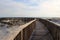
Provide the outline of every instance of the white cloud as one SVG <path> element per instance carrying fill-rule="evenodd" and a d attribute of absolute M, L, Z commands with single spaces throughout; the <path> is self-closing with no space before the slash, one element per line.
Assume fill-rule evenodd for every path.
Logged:
<path fill-rule="evenodd" d="M 27 16 L 37 16 L 34 14 L 39 13 L 39 6 L 28 6 L 23 3 L 14 1 L 12 0 L 0 0 L 0 17 L 7 16 L 24 16 L 22 17 Z"/>
<path fill-rule="evenodd" d="M 23 16 L 24 18 L 25 16 L 29 16 L 29 17 L 60 17 L 60 0 L 39 0 L 37 1 L 37 0 L 30 0 L 31 2 L 35 2 L 39 4 L 38 6 L 29 6 L 21 2 L 17 2 L 12 0 L 0 0 L 0 16 Z M 39 2 L 40 1 L 40 2 Z"/>
<path fill-rule="evenodd" d="M 41 6 L 40 13 L 44 14 L 45 17 L 60 17 L 60 0 L 48 0 L 46 1 L 40 0 L 44 2 L 41 3 Z"/>

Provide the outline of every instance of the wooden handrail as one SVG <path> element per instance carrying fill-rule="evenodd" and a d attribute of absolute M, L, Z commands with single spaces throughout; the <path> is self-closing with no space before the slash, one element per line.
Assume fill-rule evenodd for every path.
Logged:
<path fill-rule="evenodd" d="M 54 22 L 44 19 L 39 19 L 39 21 L 43 23 L 47 28 L 51 34 L 53 38 L 53 40 L 60 40 L 60 25 Z"/>
<path fill-rule="evenodd" d="M 0 40 L 14 40 L 15 37 L 17 36 L 18 33 L 21 32 L 25 28 L 28 26 L 32 23 L 36 21 L 36 19 L 33 20 L 25 24 L 15 28 L 11 28 L 11 29 L 9 29 L 6 31 L 7 33 L 4 33 L 1 29 L 2 33 L 0 33 Z M 3 34 L 2 33 L 3 33 Z"/>

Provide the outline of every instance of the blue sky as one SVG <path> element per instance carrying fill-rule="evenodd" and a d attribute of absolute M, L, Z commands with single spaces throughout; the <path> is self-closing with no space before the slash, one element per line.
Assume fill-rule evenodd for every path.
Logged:
<path fill-rule="evenodd" d="M 28 6 L 38 6 L 40 4 L 37 4 L 41 1 L 37 0 L 33 1 L 35 0 L 31 1 L 33 0 L 13 0 L 15 1 L 21 3 L 19 2 L 26 4 Z"/>
<path fill-rule="evenodd" d="M 60 0 L 0 0 L 0 17 L 60 17 Z"/>

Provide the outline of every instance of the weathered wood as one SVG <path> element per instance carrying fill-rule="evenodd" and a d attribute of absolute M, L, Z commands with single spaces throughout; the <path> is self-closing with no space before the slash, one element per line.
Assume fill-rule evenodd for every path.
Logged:
<path fill-rule="evenodd" d="M 23 40 L 23 29 L 21 32 L 21 40 Z M 18 36 L 19 36 L 19 35 L 18 34 Z"/>
<path fill-rule="evenodd" d="M 3 32 L 5 31 L 0 30 L 0 40 L 14 40 L 19 33 L 24 29 L 30 25 L 32 25 L 30 24 L 36 21 L 36 20 L 37 19 L 33 20 L 25 24 L 18 27 L 13 27 L 9 29 L 5 29 L 8 30 L 6 32 L 8 33 Z M 21 36 L 22 39 L 20 40 L 23 40 L 23 38 Z M 1 34 L 1 32 L 2 32 L 2 33 Z M 23 34 L 22 35 L 23 37 Z"/>
<path fill-rule="evenodd" d="M 53 37 L 54 40 L 60 40 L 60 24 L 56 23 L 55 22 L 44 19 L 39 19 L 47 28 Z"/>
<path fill-rule="evenodd" d="M 36 23 L 36 27 L 32 34 L 30 38 L 30 40 L 53 40 L 52 36 L 51 35 L 48 30 L 41 22 L 37 21 Z"/>
<path fill-rule="evenodd" d="M 35 22 L 32 23 L 24 29 L 22 30 L 24 30 L 23 33 L 24 31 L 23 40 L 28 40 L 30 37 L 35 27 Z"/>

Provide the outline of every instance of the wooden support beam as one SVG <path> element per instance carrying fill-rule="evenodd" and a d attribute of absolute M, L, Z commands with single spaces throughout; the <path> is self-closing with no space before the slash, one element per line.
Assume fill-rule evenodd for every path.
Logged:
<path fill-rule="evenodd" d="M 23 40 L 23 29 L 21 32 L 21 40 Z"/>

